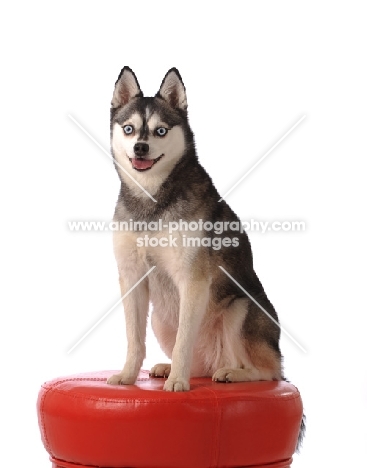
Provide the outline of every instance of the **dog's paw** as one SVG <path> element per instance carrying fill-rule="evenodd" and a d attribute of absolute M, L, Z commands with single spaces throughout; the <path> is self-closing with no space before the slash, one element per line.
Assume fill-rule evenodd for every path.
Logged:
<path fill-rule="evenodd" d="M 113 375 L 109 378 L 108 378 L 106 383 L 110 385 L 129 385 L 134 384 L 136 380 L 136 376 L 129 375 L 122 373 L 117 374 Z"/>
<path fill-rule="evenodd" d="M 186 391 L 190 390 L 190 385 L 188 380 L 181 378 L 168 378 L 164 385 L 163 389 L 166 391 L 179 392 Z"/>
<path fill-rule="evenodd" d="M 212 378 L 213 381 L 218 382 L 228 383 L 233 382 L 238 382 L 250 380 L 245 369 L 222 368 L 220 368 L 214 373 L 214 374 Z"/>
<path fill-rule="evenodd" d="M 169 376 L 171 369 L 171 365 L 169 364 L 158 364 L 153 367 L 152 368 L 149 375 L 151 376 L 149 377 L 162 377 L 164 378 Z"/>

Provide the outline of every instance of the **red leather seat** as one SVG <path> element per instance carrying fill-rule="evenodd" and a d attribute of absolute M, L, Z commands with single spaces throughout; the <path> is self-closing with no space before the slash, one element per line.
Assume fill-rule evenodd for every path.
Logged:
<path fill-rule="evenodd" d="M 59 378 L 44 384 L 40 391 L 37 405 L 39 422 L 43 443 L 50 456 L 53 468 L 77 468 L 104 467 L 108 468 L 143 467 L 150 468 L 261 467 L 285 468 L 290 466 L 295 449 L 302 415 L 302 402 L 298 389 L 286 382 L 216 383 L 207 378 L 191 379 L 191 392 L 173 393 L 162 391 L 164 379 L 151 379 L 147 371 L 142 371 L 136 384 L 132 386 L 109 386 L 105 379 L 115 371 L 105 371 Z"/>

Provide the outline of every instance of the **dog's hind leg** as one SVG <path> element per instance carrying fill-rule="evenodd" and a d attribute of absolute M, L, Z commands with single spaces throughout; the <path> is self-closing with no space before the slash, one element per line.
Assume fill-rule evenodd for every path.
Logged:
<path fill-rule="evenodd" d="M 217 370 L 213 375 L 212 380 L 218 382 L 236 382 L 249 381 L 272 380 L 281 380 L 281 366 L 280 359 L 276 353 L 270 348 L 263 344 L 252 345 L 252 353 L 248 353 L 252 363 L 243 368 L 230 368 L 224 367 Z"/>
<path fill-rule="evenodd" d="M 240 331 L 244 349 L 244 359 L 240 368 L 223 367 L 217 370 L 213 375 L 213 380 L 219 382 L 234 382 L 247 381 L 270 380 L 282 380 L 282 369 L 281 354 L 279 348 L 279 342 L 280 330 L 279 325 L 272 320 L 254 303 L 250 301 L 248 307 L 248 311 L 244 321 L 242 330 Z M 278 322 L 277 315 L 271 304 L 264 295 L 259 301 L 266 311 Z"/>
<path fill-rule="evenodd" d="M 169 376 L 171 369 L 171 364 L 163 363 L 159 363 L 152 367 L 150 371 L 150 377 L 163 378 L 165 378 Z"/>

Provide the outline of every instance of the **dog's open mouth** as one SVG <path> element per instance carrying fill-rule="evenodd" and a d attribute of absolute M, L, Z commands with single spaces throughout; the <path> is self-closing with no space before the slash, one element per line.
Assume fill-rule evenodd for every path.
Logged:
<path fill-rule="evenodd" d="M 138 158 L 129 158 L 133 168 L 138 171 L 145 171 L 151 169 L 155 163 L 156 164 L 164 155 L 163 153 L 162 155 L 155 159 L 150 160 Z"/>

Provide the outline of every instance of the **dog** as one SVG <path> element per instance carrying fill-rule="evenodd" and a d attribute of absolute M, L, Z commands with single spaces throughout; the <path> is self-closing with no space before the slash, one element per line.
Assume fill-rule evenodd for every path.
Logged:
<path fill-rule="evenodd" d="M 114 222 L 133 225 L 133 229 L 123 229 L 114 231 L 114 251 L 118 267 L 121 292 L 123 299 L 128 344 L 126 362 L 121 372 L 110 377 L 107 384 L 134 384 L 146 354 L 145 341 L 149 303 L 152 304 L 152 328 L 161 348 L 171 360 L 171 364 L 158 364 L 151 369 L 151 377 L 165 377 L 164 390 L 177 392 L 190 390 L 190 376 L 210 376 L 216 382 L 233 382 L 267 380 L 284 380 L 281 353 L 279 345 L 280 331 L 278 316 L 254 270 L 251 246 L 246 232 L 240 230 L 240 219 L 220 197 L 210 177 L 198 161 L 193 134 L 188 121 L 186 89 L 177 68 L 170 69 L 165 76 L 155 97 L 144 97 L 135 74 L 129 67 L 124 67 L 116 81 L 112 99 L 110 120 L 111 150 L 121 186 L 114 216 Z M 205 229 L 208 225 L 217 227 L 225 225 L 227 229 Z M 299 440 L 303 436 L 304 424 L 303 419 Z M 174 224 L 175 230 L 168 229 L 168 223 Z M 134 227 L 134 223 L 142 225 L 142 230 Z"/>
<path fill-rule="evenodd" d="M 152 329 L 162 349 L 171 360 L 171 364 L 158 364 L 151 369 L 150 377 L 165 378 L 164 391 L 190 391 L 190 376 L 209 376 L 216 382 L 233 382 L 267 380 L 284 380 L 281 351 L 279 346 L 280 330 L 278 316 L 254 270 L 251 246 L 247 234 L 242 230 L 239 218 L 219 195 L 210 177 L 198 161 L 193 134 L 188 119 L 186 90 L 178 70 L 174 67 L 167 72 L 156 95 L 152 97 L 144 97 L 135 74 L 129 67 L 123 67 L 115 84 L 110 111 L 111 150 L 121 186 L 113 220 L 124 228 L 114 231 L 114 251 L 119 273 L 119 280 L 125 315 L 128 347 L 125 365 L 120 373 L 111 376 L 106 382 L 111 385 L 134 384 L 146 354 L 145 340 L 149 304 L 152 304 Z M 305 418 L 303 416 L 299 434 L 298 449 L 302 441 L 305 429 Z"/>
<path fill-rule="evenodd" d="M 217 250 L 209 246 L 184 246 L 183 231 L 176 232 L 174 245 L 160 246 L 138 245 L 145 234 L 163 239 L 173 235 L 163 229 L 159 231 L 117 230 L 114 234 L 114 251 L 118 266 L 119 278 L 125 313 L 128 344 L 127 359 L 122 372 L 108 379 L 108 384 L 134 384 L 145 357 L 146 323 L 150 301 L 153 307 L 152 327 L 162 349 L 172 361 L 172 365 L 160 363 L 151 370 L 151 376 L 168 377 L 163 388 L 168 391 L 188 391 L 190 376 L 211 376 L 216 382 L 232 382 L 283 379 L 281 354 L 279 346 L 280 331 L 277 313 L 268 299 L 254 270 L 251 247 L 246 233 L 238 231 L 225 232 L 225 238 L 230 239 L 230 245 Z M 178 70 L 174 68 L 168 71 L 155 97 L 144 97 L 134 72 L 128 67 L 123 67 L 115 86 L 111 106 L 111 149 L 121 186 L 114 217 L 115 222 L 137 221 L 150 223 L 159 221 L 188 223 L 209 219 L 213 225 L 217 222 L 240 222 L 238 218 L 225 201 L 219 202 L 220 197 L 209 176 L 199 162 L 196 153 L 193 133 L 188 123 L 186 90 Z M 272 317 L 273 321 L 218 267 L 224 268 Z M 217 236 L 212 232 L 195 231 L 195 236 L 209 235 L 212 241 L 214 237 L 224 240 L 224 233 Z M 126 295 L 153 265 L 155 270 Z M 152 200 L 141 187 L 145 189 L 156 201 Z"/>

